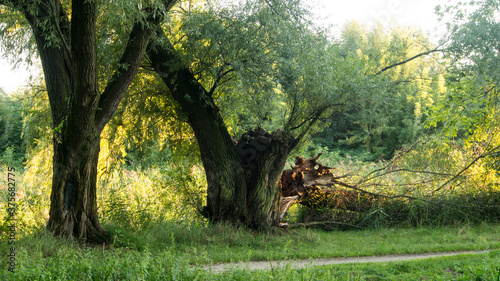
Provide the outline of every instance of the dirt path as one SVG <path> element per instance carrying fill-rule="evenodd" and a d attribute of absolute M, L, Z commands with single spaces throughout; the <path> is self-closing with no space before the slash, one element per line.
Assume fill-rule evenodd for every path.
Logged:
<path fill-rule="evenodd" d="M 400 255 L 375 256 L 367 257 L 334 258 L 328 259 L 298 260 L 267 261 L 251 262 L 224 263 L 218 264 L 206 265 L 203 269 L 210 270 L 214 273 L 222 273 L 229 270 L 234 269 L 261 270 L 267 270 L 288 267 L 292 269 L 300 269 L 313 266 L 319 266 L 336 264 L 357 263 L 388 262 L 414 260 L 436 257 L 453 256 L 463 254 L 480 254 L 490 252 L 488 251 L 462 251 L 460 252 L 445 252 L 435 253 Z"/>

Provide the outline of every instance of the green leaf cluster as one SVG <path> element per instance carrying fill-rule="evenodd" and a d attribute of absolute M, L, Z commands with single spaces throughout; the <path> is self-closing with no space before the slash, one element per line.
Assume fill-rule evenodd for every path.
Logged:
<path fill-rule="evenodd" d="M 433 108 L 432 115 L 427 125 L 431 127 L 438 127 L 445 140 L 458 140 L 477 157 L 486 157 L 486 167 L 494 167 L 498 170 L 500 141 L 498 132 L 500 116 L 500 97 L 498 87 L 500 80 L 500 65 L 498 37 L 500 35 L 499 2 L 487 0 L 466 2 L 455 5 L 451 5 L 438 9 L 443 17 L 451 16 L 448 26 L 451 31 L 448 57 L 449 63 L 449 73 L 446 77 L 447 92 Z"/>
<path fill-rule="evenodd" d="M 0 164 L 5 164 L 15 168 L 20 167 L 25 158 L 26 148 L 24 141 L 22 139 L 23 120 L 22 113 L 22 101 L 18 95 L 7 95 L 0 87 Z"/>

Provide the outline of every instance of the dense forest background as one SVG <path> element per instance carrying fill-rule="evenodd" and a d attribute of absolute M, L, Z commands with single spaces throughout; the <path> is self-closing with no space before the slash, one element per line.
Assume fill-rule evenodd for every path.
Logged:
<path fill-rule="evenodd" d="M 291 207 L 283 221 L 291 223 L 330 222 L 320 225 L 327 228 L 373 227 L 401 224 L 414 225 L 452 224 L 460 221 L 473 222 L 498 221 L 500 214 L 500 167 L 499 100 L 500 66 L 498 36 L 500 32 L 497 1 L 480 1 L 438 8 L 437 12 L 447 19 L 450 33 L 437 42 L 415 27 L 398 25 L 369 27 L 351 21 L 342 28 L 340 37 L 332 37 L 328 31 L 315 25 L 306 6 L 298 1 L 252 1 L 222 7 L 209 1 L 187 1 L 176 4 L 161 23 L 163 34 L 152 35 L 156 43 L 170 46 L 177 56 L 168 63 L 192 74 L 192 79 L 205 89 L 233 140 L 241 143 L 256 127 L 271 132 L 282 132 L 294 140 L 283 152 L 285 170 L 293 167 L 296 155 L 309 158 L 322 153 L 319 162 L 333 168 L 333 173 L 345 184 L 327 186 Z M 211 186 L 204 149 L 217 148 L 215 143 L 199 144 L 194 115 L 184 105 L 193 98 L 179 93 L 158 70 L 158 55 L 148 51 L 118 106 L 100 135 L 100 148 L 96 179 L 97 213 L 102 224 L 109 229 L 117 226 L 139 230 L 162 221 L 205 225 L 212 218 L 225 219 L 224 215 L 207 209 L 207 186 Z M 65 141 L 64 132 L 67 122 L 55 123 L 44 78 L 39 76 L 24 90 L 8 94 L 0 90 L 0 160 L 3 169 L 14 166 L 19 179 L 16 198 L 19 229 L 29 232 L 47 225 L 51 198 L 54 146 Z M 116 7 L 114 2 L 98 4 L 103 15 L 96 26 L 113 26 L 96 32 L 97 88 L 103 90 L 121 66 L 121 51 L 127 44 L 127 37 L 140 17 L 134 4 Z M 0 32 L 4 54 L 14 62 L 21 57 L 36 61 L 36 46 L 26 21 L 8 1 L 0 1 L 2 12 Z M 355 203 L 369 207 L 356 210 L 346 206 L 353 194 L 344 191 L 357 192 Z M 6 208 L 1 200 L 2 232 L 6 231 Z M 57 35 L 48 42 L 59 43 Z M 259 223 L 248 219 L 250 227 Z M 2 188 L 2 199 L 8 192 Z"/>

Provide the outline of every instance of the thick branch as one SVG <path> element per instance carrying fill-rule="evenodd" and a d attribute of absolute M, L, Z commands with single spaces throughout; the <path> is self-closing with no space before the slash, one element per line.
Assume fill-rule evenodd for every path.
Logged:
<path fill-rule="evenodd" d="M 180 3 L 180 0 L 164 0 L 163 3 L 165 10 L 164 12 L 166 13 L 172 9 L 179 1 Z"/>
<path fill-rule="evenodd" d="M 74 95 L 71 102 L 79 107 L 89 107 L 97 98 L 97 76 L 96 78 L 97 60 L 96 25 L 97 21 L 97 6 L 96 1 L 78 0 L 73 0 L 72 5 L 71 34 L 71 50 L 73 59 L 74 79 Z"/>
<path fill-rule="evenodd" d="M 213 140 L 213 135 L 217 135 L 218 141 L 225 144 L 225 148 L 231 150 L 230 154 L 234 154 L 237 158 L 236 146 L 233 143 L 219 110 L 212 98 L 204 87 L 198 81 L 188 67 L 180 65 L 173 46 L 162 30 L 159 30 L 158 37 L 162 37 L 162 42 L 151 42 L 148 48 L 147 53 L 156 71 L 167 86 L 175 100 L 179 103 L 182 109 L 187 116 L 200 146 L 200 150 L 205 151 L 209 154 L 226 153 L 221 151 L 214 151 Z M 202 152 L 202 159 L 206 158 Z M 207 156 L 206 161 L 212 158 Z"/>
<path fill-rule="evenodd" d="M 111 79 L 108 83 L 99 101 L 99 108 L 96 119 L 97 131 L 101 131 L 108 122 L 112 116 L 126 92 L 129 86 L 132 82 L 138 71 L 145 54 L 149 41 L 155 27 L 161 20 L 161 16 L 152 14 L 147 23 L 137 22 L 130 34 L 128 42 L 123 54 L 118 65 L 118 68 Z"/>
<path fill-rule="evenodd" d="M 21 12 L 25 17 L 31 26 L 41 60 L 51 109 L 53 126 L 58 126 L 66 116 L 66 109 L 67 99 L 72 91 L 72 81 L 73 71 L 71 54 L 69 50 L 59 45 L 48 37 L 45 30 L 48 23 L 54 31 L 59 29 L 62 43 L 70 41 L 69 34 L 69 19 L 62 9 L 60 1 L 55 1 L 45 0 L 36 3 L 36 9 L 28 9 L 28 5 L 27 1 L 3 1 L 5 3 Z M 56 17 L 58 20 L 51 20 Z M 50 9 L 51 7 L 57 10 Z M 57 2 L 51 4 L 50 2 Z"/>
<path fill-rule="evenodd" d="M 424 56 L 437 52 L 442 52 L 446 50 L 442 49 L 437 49 L 437 48 L 432 50 L 418 54 L 412 57 L 397 63 L 385 67 L 375 74 L 376 75 L 378 75 L 388 70 L 398 66 L 401 65 L 405 64 L 411 61 L 420 57 Z"/>

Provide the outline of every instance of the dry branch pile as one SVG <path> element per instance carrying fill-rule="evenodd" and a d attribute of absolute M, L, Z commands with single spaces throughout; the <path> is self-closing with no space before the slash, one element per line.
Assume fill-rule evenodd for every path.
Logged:
<path fill-rule="evenodd" d="M 336 209 L 357 212 L 362 212 L 370 210 L 375 203 L 380 204 L 388 200 L 387 198 L 347 188 L 348 184 L 344 183 L 339 179 L 343 178 L 333 175 L 334 168 L 328 167 L 321 164 L 317 161 L 321 155 L 321 154 L 313 158 L 306 159 L 302 157 L 296 157 L 295 166 L 290 170 L 283 171 L 280 180 L 282 196 L 280 207 L 280 214 L 283 219 L 289 207 L 296 203 L 313 208 L 323 208 Z"/>

